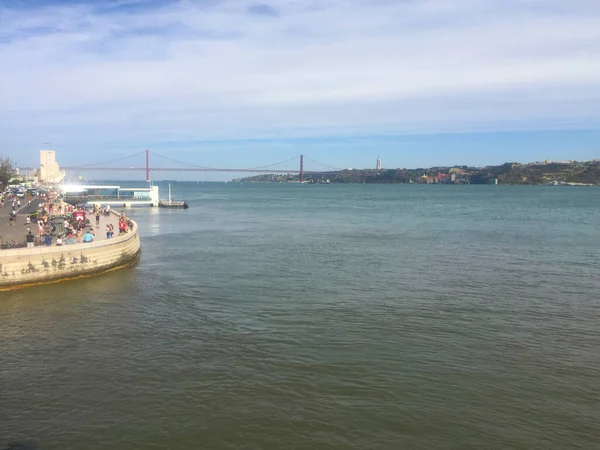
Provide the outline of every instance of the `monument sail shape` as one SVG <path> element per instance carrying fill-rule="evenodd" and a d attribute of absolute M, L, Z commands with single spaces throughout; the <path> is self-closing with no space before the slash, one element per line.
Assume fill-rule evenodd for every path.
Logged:
<path fill-rule="evenodd" d="M 40 160 L 39 181 L 42 182 L 52 184 L 57 184 L 62 182 L 66 176 L 65 170 L 61 170 L 56 160 L 56 152 L 53 150 L 40 150 Z"/>

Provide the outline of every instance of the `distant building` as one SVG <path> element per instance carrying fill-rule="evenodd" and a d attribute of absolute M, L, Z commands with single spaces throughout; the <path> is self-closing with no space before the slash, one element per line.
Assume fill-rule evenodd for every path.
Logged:
<path fill-rule="evenodd" d="M 379 170 L 381 169 L 381 160 L 379 156 L 378 156 L 377 160 L 376 169 Z"/>
<path fill-rule="evenodd" d="M 452 177 L 448 174 L 446 174 L 439 172 L 438 172 L 436 176 L 437 182 L 440 183 L 446 183 L 450 181 L 450 177 Z"/>
<path fill-rule="evenodd" d="M 53 150 L 40 150 L 40 162 L 39 181 L 47 183 L 60 183 L 65 177 L 65 172 L 60 170 L 60 168 L 56 160 L 56 152 Z"/>
<path fill-rule="evenodd" d="M 141 188 L 122 188 L 118 186 L 88 185 L 88 186 L 76 184 L 78 185 L 62 185 L 61 191 L 66 202 L 75 205 L 81 203 L 86 203 L 98 205 L 127 206 L 159 206 L 159 193 L 158 186 L 145 187 Z"/>

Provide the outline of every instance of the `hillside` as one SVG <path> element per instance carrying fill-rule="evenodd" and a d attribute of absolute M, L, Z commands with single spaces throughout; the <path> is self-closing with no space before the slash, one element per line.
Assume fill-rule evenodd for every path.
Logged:
<path fill-rule="evenodd" d="M 306 173 L 304 179 L 309 183 L 341 183 L 369 183 L 392 184 L 402 183 L 431 184 L 486 184 L 531 185 L 538 185 L 555 182 L 560 183 L 578 183 L 600 185 L 600 161 L 590 161 L 586 162 L 552 163 L 540 163 L 528 164 L 508 163 L 498 166 L 476 167 L 461 166 L 421 168 L 415 169 L 383 169 L 379 170 L 369 169 L 358 170 L 354 169 L 317 173 Z M 239 179 L 234 181 L 251 182 L 299 182 L 299 175 L 287 174 L 268 174 Z"/>

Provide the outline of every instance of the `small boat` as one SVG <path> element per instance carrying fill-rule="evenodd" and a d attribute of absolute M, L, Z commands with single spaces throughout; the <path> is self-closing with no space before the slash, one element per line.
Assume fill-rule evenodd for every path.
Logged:
<path fill-rule="evenodd" d="M 159 202 L 158 206 L 162 208 L 188 209 L 188 204 L 184 201 L 176 201 L 172 200 L 171 195 L 171 186 L 169 183 L 169 200 L 167 201 L 163 200 L 159 201 Z"/>

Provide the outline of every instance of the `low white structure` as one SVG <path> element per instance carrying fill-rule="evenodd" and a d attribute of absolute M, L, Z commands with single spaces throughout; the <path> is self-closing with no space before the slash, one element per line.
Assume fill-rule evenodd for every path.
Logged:
<path fill-rule="evenodd" d="M 84 203 L 88 203 L 101 205 L 122 206 L 128 207 L 133 206 L 149 206 L 158 207 L 159 203 L 159 190 L 158 186 L 152 186 L 144 188 L 97 185 L 62 185 L 61 190 L 65 201 L 71 204 Z"/>

